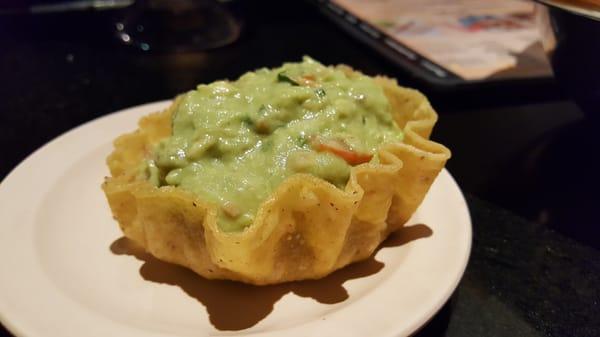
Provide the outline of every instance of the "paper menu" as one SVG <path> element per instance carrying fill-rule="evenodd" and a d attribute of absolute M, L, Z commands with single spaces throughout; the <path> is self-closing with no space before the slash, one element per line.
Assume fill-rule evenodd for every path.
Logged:
<path fill-rule="evenodd" d="M 356 16 L 376 26 L 390 36 L 416 51 L 432 61 L 450 70 L 459 76 L 467 80 L 483 79 L 502 70 L 515 66 L 517 62 L 517 55 L 539 40 L 539 30 L 537 20 L 540 8 L 531 2 L 515 0 L 453 0 L 423 0 L 419 1 L 401 0 L 337 0 L 333 1 Z"/>

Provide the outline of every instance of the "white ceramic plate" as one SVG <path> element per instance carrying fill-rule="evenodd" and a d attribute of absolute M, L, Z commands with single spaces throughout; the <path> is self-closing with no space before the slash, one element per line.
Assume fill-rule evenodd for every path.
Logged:
<path fill-rule="evenodd" d="M 134 129 L 140 116 L 166 107 L 169 102 L 158 102 L 128 109 L 87 123 L 55 139 L 34 153 L 16 168 L 0 185 L 0 320 L 17 336 L 37 337 L 124 336 L 192 336 L 215 335 L 294 336 L 401 336 L 414 332 L 431 318 L 447 300 L 457 285 L 467 264 L 471 242 L 471 225 L 467 207 L 460 190 L 448 172 L 442 171 L 408 227 L 388 243 L 370 260 L 347 268 L 323 280 L 268 287 L 252 287 L 230 282 L 208 282 L 186 270 L 140 256 L 127 255 L 127 245 L 111 215 L 100 186 L 104 176 L 108 174 L 104 159 L 112 148 L 112 141 L 116 136 Z"/>

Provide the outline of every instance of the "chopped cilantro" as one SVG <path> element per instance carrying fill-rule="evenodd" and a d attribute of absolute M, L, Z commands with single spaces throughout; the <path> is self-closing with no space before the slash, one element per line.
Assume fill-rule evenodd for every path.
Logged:
<path fill-rule="evenodd" d="M 316 95 L 320 98 L 322 98 L 326 96 L 326 93 L 324 89 L 323 88 L 319 88 L 315 90 Z"/>
<path fill-rule="evenodd" d="M 254 124 L 254 122 L 249 115 L 246 115 L 241 118 L 242 123 L 250 127 L 252 127 Z"/>
<path fill-rule="evenodd" d="M 278 83 L 279 82 L 285 82 L 290 84 L 294 86 L 299 86 L 299 84 L 295 81 L 285 74 L 285 72 L 280 72 L 277 76 Z"/>

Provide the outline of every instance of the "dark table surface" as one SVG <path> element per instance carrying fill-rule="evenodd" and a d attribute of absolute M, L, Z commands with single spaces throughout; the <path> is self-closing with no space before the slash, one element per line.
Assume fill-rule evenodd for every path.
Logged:
<path fill-rule="evenodd" d="M 452 148 L 453 156 L 447 166 L 467 196 L 473 222 L 474 242 L 471 258 L 465 275 L 453 297 L 417 335 L 426 336 L 600 336 L 600 241 L 596 209 L 599 201 L 598 190 L 597 132 L 600 127 L 589 121 L 552 80 L 526 80 L 456 89 L 432 87 L 411 77 L 344 33 L 305 2 L 254 1 L 234 3 L 232 8 L 243 24 L 243 33 L 239 40 L 228 46 L 205 52 L 167 53 L 142 52 L 117 44 L 111 32 L 116 12 L 85 12 L 31 16 L 27 15 L 0 16 L 0 144 L 3 150 L 0 166 L 0 179 L 29 154 L 49 140 L 84 122 L 120 109 L 152 101 L 167 99 L 200 83 L 225 78 L 233 79 L 246 71 L 265 66 L 274 66 L 309 55 L 327 64 L 346 63 L 369 74 L 385 74 L 397 78 L 401 84 L 418 88 L 427 94 L 441 117 L 432 137 Z"/>

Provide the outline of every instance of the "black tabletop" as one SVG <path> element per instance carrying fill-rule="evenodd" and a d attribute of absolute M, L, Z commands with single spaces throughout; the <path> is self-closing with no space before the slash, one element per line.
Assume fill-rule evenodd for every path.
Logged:
<path fill-rule="evenodd" d="M 31 15 L 0 15 L 0 144 L 3 151 L 0 163 L 0 179 L 35 149 L 62 133 L 84 122 L 120 109 L 148 102 L 170 98 L 201 83 L 225 78 L 232 79 L 249 70 L 277 65 L 309 55 L 327 64 L 346 63 L 368 74 L 384 74 L 397 78 L 401 84 L 417 88 L 427 94 L 441 117 L 432 137 L 451 148 L 454 154 L 447 166 L 467 196 L 473 222 L 474 242 L 470 262 L 464 277 L 452 298 L 417 335 L 426 336 L 600 336 L 600 256 L 599 221 L 596 215 L 599 164 L 595 157 L 599 143 L 595 136 L 600 127 L 589 121 L 552 80 L 524 80 L 459 88 L 440 88 L 420 82 L 347 35 L 324 17 L 310 3 L 299 1 L 236 1 L 229 5 L 242 26 L 242 36 L 233 44 L 203 52 L 145 52 L 119 44 L 114 37 L 114 21 L 119 12 L 113 11 Z"/>

